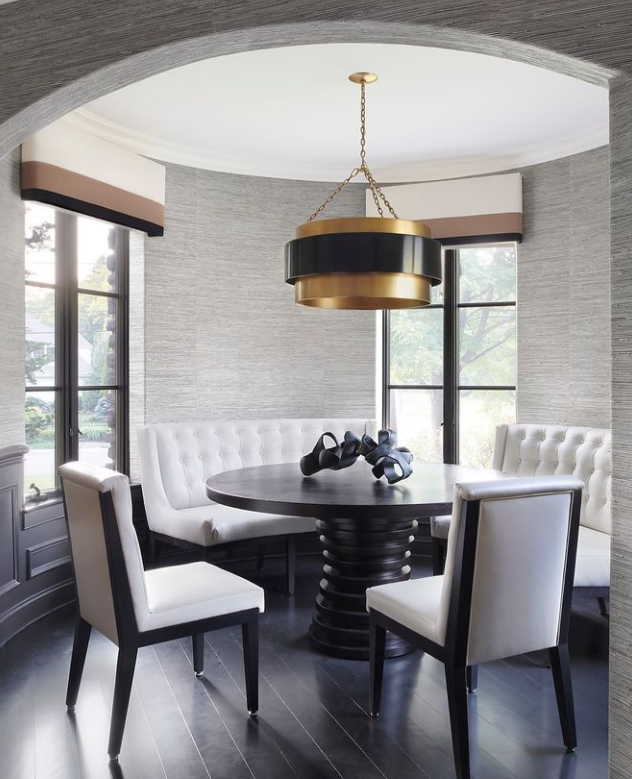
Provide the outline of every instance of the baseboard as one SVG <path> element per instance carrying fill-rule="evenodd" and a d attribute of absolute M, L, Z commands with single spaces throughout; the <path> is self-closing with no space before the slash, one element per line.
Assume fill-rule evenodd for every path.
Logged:
<path fill-rule="evenodd" d="M 0 617 L 0 648 L 21 631 L 41 618 L 75 601 L 75 591 L 73 579 L 68 579 L 36 593 L 12 607 Z"/>

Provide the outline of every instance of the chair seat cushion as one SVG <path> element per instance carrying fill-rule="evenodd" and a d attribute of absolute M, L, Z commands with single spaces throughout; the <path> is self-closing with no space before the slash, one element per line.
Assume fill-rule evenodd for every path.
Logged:
<path fill-rule="evenodd" d="M 575 587 L 610 587 L 610 535 L 581 525 L 579 529 L 578 545 L 574 583 Z"/>
<path fill-rule="evenodd" d="M 402 582 L 398 582 L 369 588 L 366 593 L 367 601 L 367 610 L 374 609 L 397 622 L 424 636 L 438 644 L 443 645 L 445 639 L 439 637 L 437 630 L 437 620 L 438 616 L 444 577 L 440 575 Z"/>
<path fill-rule="evenodd" d="M 446 516 L 430 517 L 430 532 L 432 537 L 447 540 L 451 521 L 451 516 Z"/>
<path fill-rule="evenodd" d="M 236 575 L 208 563 L 197 562 L 188 564 L 155 569 L 144 572 L 148 611 L 140 620 L 139 630 L 146 631 L 255 608 L 264 612 L 264 589 Z"/>
<path fill-rule="evenodd" d="M 209 546 L 253 538 L 287 534 L 315 532 L 315 519 L 308 517 L 285 516 L 248 511 L 214 503 L 203 506 L 174 510 L 160 517 L 154 518 L 151 529 L 162 534 L 203 546 Z"/>

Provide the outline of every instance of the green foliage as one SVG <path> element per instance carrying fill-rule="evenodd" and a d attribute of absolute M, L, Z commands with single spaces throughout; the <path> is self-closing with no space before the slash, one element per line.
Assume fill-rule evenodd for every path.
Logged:
<path fill-rule="evenodd" d="M 54 438 L 54 413 L 50 405 L 38 398 L 34 397 L 27 397 L 25 405 L 25 421 L 26 443 L 30 445 L 42 438 L 44 434 L 51 430 Z"/>
<path fill-rule="evenodd" d="M 458 309 L 459 385 L 515 385 L 515 307 L 486 307 L 482 305 Z M 443 355 L 444 341 L 442 308 L 391 311 L 390 342 L 390 383 L 397 385 L 443 385 Z M 516 254 L 513 246 L 459 249 L 459 303 L 511 302 L 515 300 Z M 495 425 L 511 420 L 514 401 L 505 392 L 462 391 L 460 413 L 461 442 L 460 447 L 462 462 L 491 468 Z M 421 391 L 394 391 L 394 421 L 406 422 L 407 443 L 423 459 L 440 459 L 443 415 L 441 392 Z"/>
<path fill-rule="evenodd" d="M 52 248 L 52 238 L 51 233 L 54 228 L 54 223 L 46 221 L 32 226 L 30 233 L 25 236 L 25 244 L 26 248 L 36 251 L 49 250 Z"/>
<path fill-rule="evenodd" d="M 32 385 L 36 384 L 36 374 L 42 371 L 44 367 L 54 361 L 54 353 L 37 354 L 47 345 L 43 342 L 26 340 L 25 365 L 25 372 L 27 383 Z"/>

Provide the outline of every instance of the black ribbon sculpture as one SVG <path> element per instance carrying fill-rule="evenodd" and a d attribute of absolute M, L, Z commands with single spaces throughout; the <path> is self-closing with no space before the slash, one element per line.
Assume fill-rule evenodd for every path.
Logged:
<path fill-rule="evenodd" d="M 302 457 L 300 464 L 302 473 L 307 476 L 312 475 L 323 469 L 337 470 L 349 467 L 355 463 L 360 453 L 361 441 L 350 431 L 346 431 L 344 437 L 343 443 L 339 444 L 335 435 L 330 432 L 325 432 L 319 439 L 312 452 Z M 326 448 L 324 441 L 327 437 L 333 439 L 334 447 Z"/>
<path fill-rule="evenodd" d="M 396 447 L 397 437 L 395 430 L 386 429 L 378 431 L 378 442 L 366 433 L 360 439 L 350 431 L 345 432 L 343 443 L 339 444 L 336 436 L 329 432 L 324 433 L 319 439 L 312 452 L 304 456 L 300 462 L 301 471 L 305 476 L 310 476 L 324 469 L 338 470 L 349 467 L 354 464 L 359 456 L 363 456 L 372 467 L 373 475 L 378 479 L 385 476 L 389 484 L 394 484 L 410 476 L 412 472 L 411 464 L 414 455 L 405 447 Z M 325 444 L 325 438 L 329 438 L 334 442 L 334 446 L 327 448 Z"/>

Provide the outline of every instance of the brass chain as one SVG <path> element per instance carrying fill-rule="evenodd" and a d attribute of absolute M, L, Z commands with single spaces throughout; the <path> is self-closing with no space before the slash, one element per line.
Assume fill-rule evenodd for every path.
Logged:
<path fill-rule="evenodd" d="M 359 174 L 361 169 L 360 167 L 356 167 L 347 178 L 342 181 L 335 190 L 319 207 L 309 218 L 307 221 L 310 222 L 316 219 L 353 178 Z"/>
<path fill-rule="evenodd" d="M 397 214 L 377 183 L 366 162 L 366 84 L 362 81 L 361 86 L 360 117 L 360 165 L 353 169 L 350 175 L 340 183 L 334 191 L 309 218 L 308 222 L 314 221 L 329 205 L 355 176 L 362 172 L 368 182 L 379 216 L 383 218 L 384 213 L 381 202 L 385 205 L 393 218 L 397 218 Z"/>
<path fill-rule="evenodd" d="M 360 117 L 360 151 L 361 167 L 365 165 L 366 152 L 365 148 L 366 144 L 366 85 L 363 81 L 361 84 L 361 94 Z"/>

